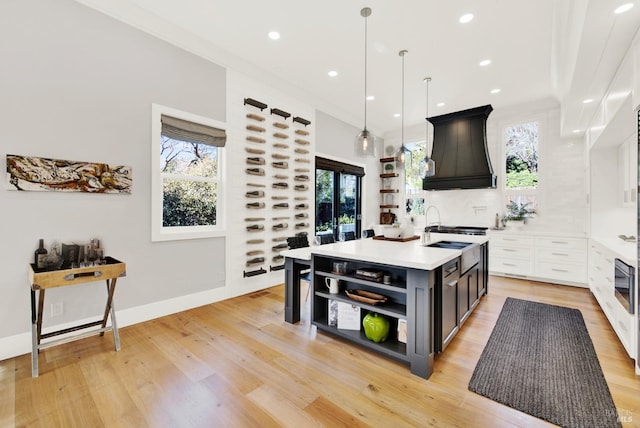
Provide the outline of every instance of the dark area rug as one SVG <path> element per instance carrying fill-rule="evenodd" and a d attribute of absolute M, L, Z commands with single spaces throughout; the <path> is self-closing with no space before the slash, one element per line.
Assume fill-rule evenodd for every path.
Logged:
<path fill-rule="evenodd" d="M 579 310 L 511 298 L 507 298 L 494 328 L 477 364 L 469 384 L 471 391 L 518 410 L 563 427 L 620 427 L 617 412 L 582 316 Z"/>

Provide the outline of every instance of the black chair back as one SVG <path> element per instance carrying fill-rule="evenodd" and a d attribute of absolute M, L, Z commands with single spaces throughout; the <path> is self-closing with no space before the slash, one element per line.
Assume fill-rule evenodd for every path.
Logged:
<path fill-rule="evenodd" d="M 331 234 L 321 234 L 323 235 L 318 235 L 320 238 L 320 245 L 328 244 L 330 243 L 334 243 L 335 241 L 334 236 Z"/>
<path fill-rule="evenodd" d="M 362 234 L 364 238 L 374 237 L 375 233 L 373 229 L 366 229 L 368 230 L 363 230 L 363 232 Z"/>
<path fill-rule="evenodd" d="M 309 244 L 308 239 L 306 235 L 302 236 L 300 236 L 288 237 L 287 242 L 290 250 L 291 249 L 309 247 Z"/>

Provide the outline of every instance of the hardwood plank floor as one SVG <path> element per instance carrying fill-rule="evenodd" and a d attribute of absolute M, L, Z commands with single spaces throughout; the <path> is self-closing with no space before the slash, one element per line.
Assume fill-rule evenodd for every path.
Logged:
<path fill-rule="evenodd" d="M 552 425 L 468 391 L 468 382 L 507 296 L 576 308 L 582 312 L 617 408 L 627 419 L 623 426 L 640 427 L 640 378 L 635 376 L 633 366 L 590 292 L 584 289 L 490 276 L 490 294 L 485 297 L 443 354 L 436 357 L 434 374 L 428 381 L 411 375 L 407 366 L 316 331 L 309 323 L 309 303 L 303 305 L 301 323 L 292 326 L 283 321 L 283 285 L 121 329 L 122 350 L 115 353 L 111 336 L 90 338 L 45 350 L 40 354 L 40 378 L 31 378 L 30 355 L 25 355 L 0 362 L 0 426 L 67 427 L 306 427 L 310 426 L 345 427 L 539 427 Z"/>

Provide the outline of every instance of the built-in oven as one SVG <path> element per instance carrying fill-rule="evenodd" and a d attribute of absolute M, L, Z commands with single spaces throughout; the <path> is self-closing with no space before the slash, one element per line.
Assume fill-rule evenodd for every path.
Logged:
<path fill-rule="evenodd" d="M 634 314 L 634 295 L 635 273 L 635 268 L 616 258 L 615 261 L 615 296 L 630 314 Z"/>

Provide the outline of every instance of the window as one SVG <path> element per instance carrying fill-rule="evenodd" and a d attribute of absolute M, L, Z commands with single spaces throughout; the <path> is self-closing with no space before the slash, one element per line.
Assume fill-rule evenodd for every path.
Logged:
<path fill-rule="evenodd" d="M 225 125 L 220 122 L 162 106 L 154 105 L 152 109 L 153 122 L 152 131 L 152 241 L 201 238 L 221 236 L 224 229 L 224 183 L 223 178 L 224 162 L 224 147 L 226 139 Z"/>
<path fill-rule="evenodd" d="M 539 121 L 530 122 L 511 125 L 506 127 L 504 132 L 505 174 L 504 186 L 505 196 L 505 204 L 531 212 L 535 212 L 537 208 L 538 162 Z"/>
<path fill-rule="evenodd" d="M 413 217 L 425 215 L 425 202 L 423 190 L 423 181 L 420 172 L 420 165 L 425 157 L 425 141 L 412 143 L 405 143 L 405 147 L 411 152 L 406 158 L 404 172 L 405 170 L 405 201 L 406 215 Z"/>

